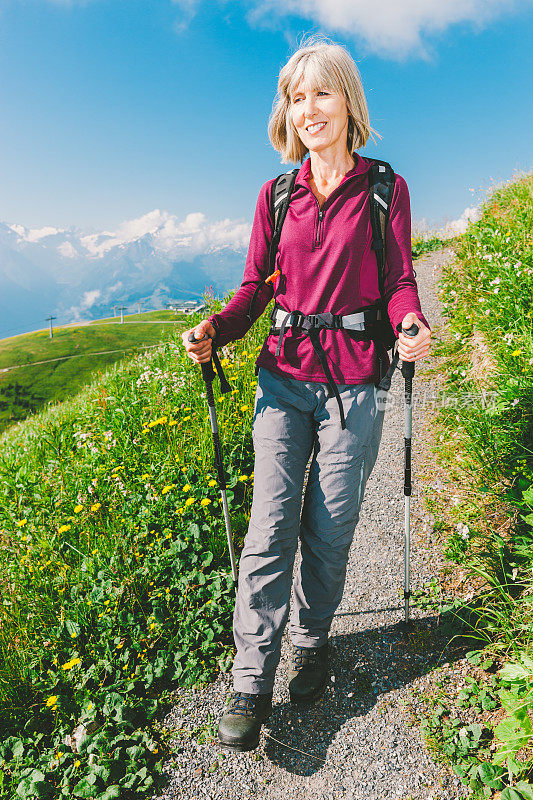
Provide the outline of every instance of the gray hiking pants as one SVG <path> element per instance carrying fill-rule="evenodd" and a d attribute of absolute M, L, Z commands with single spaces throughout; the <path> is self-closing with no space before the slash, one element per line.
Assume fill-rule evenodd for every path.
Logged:
<path fill-rule="evenodd" d="M 253 438 L 255 454 L 254 489 L 250 522 L 239 564 L 238 590 L 234 615 L 234 637 L 237 650 L 232 670 L 235 691 L 271 692 L 280 657 L 282 634 L 288 619 L 294 559 L 299 536 L 301 543 L 301 563 L 292 586 L 293 604 L 289 632 L 293 644 L 317 648 L 326 642 L 334 614 L 341 600 L 345 581 L 347 560 L 367 480 L 375 463 L 380 443 L 384 412 L 383 393 L 372 384 L 338 386 L 346 417 L 346 431 L 341 429 L 337 403 L 324 383 L 300 381 L 260 368 L 253 422 Z M 305 470 L 313 450 L 301 519 L 300 514 Z"/>

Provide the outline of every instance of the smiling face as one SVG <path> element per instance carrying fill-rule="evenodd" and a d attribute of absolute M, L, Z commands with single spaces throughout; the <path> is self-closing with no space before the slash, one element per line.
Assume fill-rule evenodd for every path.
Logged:
<path fill-rule="evenodd" d="M 345 97 L 338 92 L 325 86 L 314 88 L 307 86 L 303 78 L 290 94 L 290 115 L 295 128 L 304 146 L 311 152 L 322 152 L 327 149 L 341 150 L 347 150 L 348 118 L 348 112 Z"/>

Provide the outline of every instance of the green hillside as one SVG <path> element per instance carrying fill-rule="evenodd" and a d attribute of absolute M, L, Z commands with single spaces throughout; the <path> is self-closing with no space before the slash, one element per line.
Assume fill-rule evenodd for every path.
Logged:
<path fill-rule="evenodd" d="M 173 322 L 183 324 L 185 317 L 179 317 L 172 311 L 161 310 L 124 316 L 125 325 L 120 325 L 120 317 L 99 320 L 77 326 L 70 325 L 54 328 L 53 339 L 49 338 L 49 330 L 29 333 L 0 340 L 0 431 L 38 411 L 50 402 L 62 401 L 79 391 L 94 375 L 133 353 L 167 340 L 173 335 L 174 327 Z"/>
<path fill-rule="evenodd" d="M 169 324 L 168 340 L 152 350 L 125 360 L 94 379 L 75 397 L 50 407 L 3 434 L 0 440 L 0 755 L 0 799 L 97 797 L 130 799 L 151 797 L 163 757 L 168 754 L 166 738 L 150 724 L 166 698 L 165 690 L 177 682 L 191 685 L 208 679 L 231 660 L 231 618 L 234 593 L 221 506 L 213 468 L 212 443 L 201 371 L 187 358 L 177 329 Z M 233 392 L 220 397 L 215 386 L 228 479 L 228 497 L 237 552 L 241 547 L 249 516 L 253 478 L 251 423 L 255 388 L 254 363 L 269 322 L 267 313 L 247 337 L 222 353 Z M 64 742 L 77 724 L 88 732 L 76 752 Z"/>

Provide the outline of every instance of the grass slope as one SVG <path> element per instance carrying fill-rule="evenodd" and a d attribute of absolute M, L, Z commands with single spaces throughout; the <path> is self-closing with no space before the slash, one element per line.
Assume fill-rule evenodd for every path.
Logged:
<path fill-rule="evenodd" d="M 70 400 L 46 410 L 2 435 L 0 444 L 0 798 L 141 798 L 151 795 L 166 748 L 164 738 L 149 726 L 174 682 L 190 684 L 205 681 L 231 660 L 231 619 L 234 595 L 222 512 L 212 462 L 212 444 L 201 373 L 186 356 L 177 331 L 157 349 L 115 366 Z M 241 546 L 248 521 L 253 481 L 251 419 L 256 382 L 253 367 L 269 321 L 266 314 L 245 339 L 225 351 L 227 372 L 233 392 L 217 398 L 222 442 L 228 471 L 228 495 L 237 552 Z M 80 735 L 73 748 L 70 738 L 76 729 Z"/>
<path fill-rule="evenodd" d="M 48 403 L 61 401 L 77 393 L 99 370 L 103 370 L 124 358 L 125 353 L 155 345 L 171 336 L 173 326 L 169 321 L 183 322 L 172 312 L 162 310 L 123 317 L 126 325 L 120 325 L 120 318 L 98 320 L 86 325 L 57 327 L 54 331 L 54 336 L 50 340 L 48 330 L 34 332 L 0 340 L 0 432 L 12 424 L 39 410 Z M 164 320 L 166 324 L 158 325 L 156 321 Z"/>
<path fill-rule="evenodd" d="M 481 219 L 470 227 L 456 246 L 457 257 L 445 267 L 441 285 L 446 322 L 442 339 L 435 348 L 446 399 L 433 427 L 434 450 L 445 485 L 443 492 L 430 489 L 425 500 L 436 518 L 435 527 L 445 533 L 445 554 L 456 566 L 457 582 L 463 589 L 451 606 L 467 633 L 478 641 L 478 650 L 469 653 L 470 672 L 462 683 L 441 687 L 433 699 L 425 725 L 429 743 L 456 771 L 475 798 L 497 797 L 502 800 L 531 800 L 533 796 L 533 309 L 533 175 L 519 177 L 496 190 L 484 207 Z M 444 588 L 450 580 L 443 576 Z"/>

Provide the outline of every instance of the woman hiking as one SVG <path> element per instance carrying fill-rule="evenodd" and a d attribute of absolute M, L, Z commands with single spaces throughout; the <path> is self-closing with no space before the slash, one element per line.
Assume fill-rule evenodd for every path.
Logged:
<path fill-rule="evenodd" d="M 212 339 L 218 348 L 244 336 L 275 296 L 274 333 L 269 334 L 257 359 L 258 381 L 253 421 L 254 489 L 250 521 L 239 564 L 238 588 L 233 621 L 236 653 L 232 669 L 234 690 L 217 729 L 220 743 L 239 752 L 256 748 L 262 723 L 272 712 L 272 692 L 292 590 L 292 609 L 289 627 L 294 656 L 288 677 L 291 702 L 312 702 L 324 693 L 328 679 L 328 632 L 343 593 L 348 556 L 367 480 L 376 461 L 385 411 L 378 402 L 378 383 L 389 365 L 386 351 L 378 341 L 351 337 L 338 321 L 380 302 L 376 256 L 372 244 L 368 175 L 371 162 L 357 153 L 371 134 L 367 105 L 356 63 L 343 47 L 315 36 L 296 51 L 280 72 L 277 96 L 269 124 L 270 141 L 285 162 L 300 162 L 276 254 L 277 285 L 264 281 L 270 274 L 270 247 L 274 226 L 273 179 L 265 183 L 259 193 L 242 284 L 225 308 L 193 328 L 196 342 L 188 342 L 190 330 L 182 335 L 190 359 L 200 364 L 210 360 Z M 406 181 L 396 173 L 386 237 L 387 260 L 384 278 L 384 306 L 395 329 L 401 323 L 405 331 L 415 322 L 420 331 L 413 337 L 397 333 L 399 358 L 413 362 L 429 354 L 430 328 L 421 311 L 412 264 L 410 204 Z M 301 542 L 301 562 L 293 583 L 292 574 L 298 538 Z M 332 323 L 311 335 L 317 315 Z M 312 453 L 312 458 L 300 520 L 305 470 Z"/>

